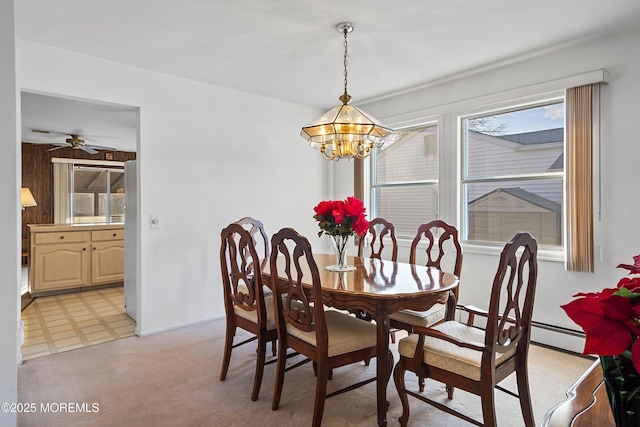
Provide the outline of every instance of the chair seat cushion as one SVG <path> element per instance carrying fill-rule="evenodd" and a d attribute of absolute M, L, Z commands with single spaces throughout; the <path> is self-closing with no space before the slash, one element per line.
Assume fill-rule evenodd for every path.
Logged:
<path fill-rule="evenodd" d="M 276 328 L 275 315 L 275 309 L 273 299 L 273 294 L 269 294 L 264 296 L 266 312 L 267 316 L 266 329 L 271 330 Z M 237 316 L 248 320 L 254 323 L 258 324 L 258 319 L 257 310 L 251 310 L 251 311 L 240 308 L 236 305 L 234 308 L 234 312 Z"/>
<path fill-rule="evenodd" d="M 481 378 L 481 362 L 482 352 L 460 347 L 446 341 L 432 337 L 426 336 L 424 344 L 424 363 L 468 378 L 477 381 Z M 431 328 L 463 341 L 483 344 L 485 339 L 484 331 L 455 321 L 447 321 Z M 398 350 L 401 356 L 413 358 L 418 340 L 418 335 L 412 334 L 400 340 L 398 346 Z M 504 353 L 496 353 L 496 367 L 505 361 L 515 353 L 515 347 Z"/>
<path fill-rule="evenodd" d="M 328 335 L 328 355 L 330 357 L 376 346 L 376 325 L 371 323 L 337 311 L 331 310 L 327 310 L 325 313 Z M 311 332 L 304 332 L 287 323 L 287 333 L 316 347 L 316 336 L 315 331 Z"/>
<path fill-rule="evenodd" d="M 442 303 L 436 303 L 431 308 L 426 311 L 417 311 L 406 309 L 390 314 L 390 319 L 405 323 L 410 325 L 414 325 L 427 327 L 438 323 L 444 320 L 446 311 L 446 305 Z"/>

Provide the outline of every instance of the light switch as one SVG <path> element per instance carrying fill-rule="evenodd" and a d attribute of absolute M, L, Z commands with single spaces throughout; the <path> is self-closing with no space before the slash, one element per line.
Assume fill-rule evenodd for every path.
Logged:
<path fill-rule="evenodd" d="M 150 228 L 153 229 L 160 229 L 160 216 L 157 214 L 151 214 L 150 217 Z"/>

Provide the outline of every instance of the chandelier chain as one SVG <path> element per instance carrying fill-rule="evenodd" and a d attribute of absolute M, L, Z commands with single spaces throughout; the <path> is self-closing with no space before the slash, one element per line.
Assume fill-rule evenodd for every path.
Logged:
<path fill-rule="evenodd" d="M 344 68 L 344 93 L 346 96 L 347 92 L 347 80 L 348 74 L 347 69 L 348 61 L 347 56 L 348 58 L 348 44 L 347 39 L 348 29 L 345 27 L 343 31 L 344 37 L 344 58 L 343 62 Z"/>

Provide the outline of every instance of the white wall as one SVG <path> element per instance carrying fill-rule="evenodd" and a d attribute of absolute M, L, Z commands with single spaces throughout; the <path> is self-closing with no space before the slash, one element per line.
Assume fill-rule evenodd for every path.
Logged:
<path fill-rule="evenodd" d="M 0 139 L 2 143 L 2 154 L 0 158 L 0 170 L 3 174 L 0 183 L 0 221 L 2 243 L 0 247 L 0 343 L 0 404 L 16 402 L 17 396 L 17 338 L 19 267 L 18 254 L 19 250 L 18 235 L 20 210 L 19 205 L 19 154 L 16 133 L 17 127 L 15 73 L 14 12 L 13 1 L 0 1 L 0 80 Z M 0 413 L 0 426 L 15 425 L 16 421 L 15 413 L 2 411 Z"/>
<path fill-rule="evenodd" d="M 640 83 L 640 31 L 569 48 L 501 66 L 483 73 L 437 84 L 359 106 L 388 125 L 395 121 L 417 120 L 421 114 L 427 115 L 464 105 L 468 106 L 488 95 L 508 91 L 602 68 L 610 72 L 610 83 L 602 86 L 601 93 L 601 186 L 602 218 L 596 222 L 596 255 L 602 247 L 603 259 L 596 257 L 595 274 L 565 272 L 562 262 L 540 261 L 537 296 L 534 312 L 534 320 L 576 330 L 580 330 L 558 306 L 571 300 L 575 292 L 594 291 L 607 287 L 614 287 L 626 271 L 614 268 L 620 263 L 632 263 L 632 257 L 640 252 L 640 228 L 636 226 L 640 204 L 637 188 L 638 183 L 637 170 L 640 157 L 640 144 L 638 138 L 638 126 Z M 483 255 L 467 251 L 464 256 L 460 301 L 486 307 L 489 289 L 497 264 L 497 255 Z M 452 137 L 444 142 L 453 142 Z"/>
<path fill-rule="evenodd" d="M 138 148 L 140 235 L 140 273 L 141 295 L 138 319 L 138 332 L 143 335 L 223 316 L 222 289 L 220 285 L 219 257 L 220 231 L 226 224 L 248 215 L 262 220 L 269 234 L 291 225 L 313 240 L 317 228 L 312 217 L 315 204 L 325 196 L 326 166 L 318 152 L 310 149 L 299 135 L 299 127 L 321 113 L 317 110 L 268 98 L 199 83 L 23 41 L 17 41 L 18 89 L 35 91 L 140 107 L 140 138 Z M 150 214 L 161 215 L 161 229 L 152 231 L 149 226 Z"/>

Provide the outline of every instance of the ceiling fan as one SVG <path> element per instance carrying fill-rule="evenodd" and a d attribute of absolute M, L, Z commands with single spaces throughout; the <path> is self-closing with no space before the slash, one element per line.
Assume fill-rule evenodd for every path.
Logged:
<path fill-rule="evenodd" d="M 71 133 L 66 134 L 57 132 L 53 132 L 44 130 L 33 129 L 32 132 L 39 133 L 47 134 L 56 133 L 62 135 L 66 135 L 70 137 L 65 139 L 65 143 L 51 143 L 57 146 L 46 151 L 52 151 L 64 148 L 70 148 L 79 149 L 84 151 L 90 154 L 98 154 L 98 149 L 103 150 L 113 151 L 117 151 L 117 149 L 111 147 L 88 144 L 85 141 L 85 139 L 81 138 L 79 134 Z"/>

